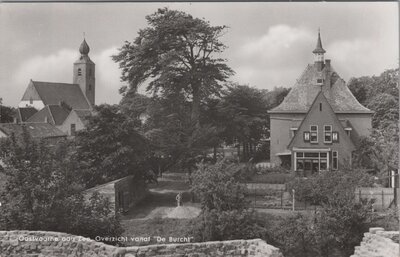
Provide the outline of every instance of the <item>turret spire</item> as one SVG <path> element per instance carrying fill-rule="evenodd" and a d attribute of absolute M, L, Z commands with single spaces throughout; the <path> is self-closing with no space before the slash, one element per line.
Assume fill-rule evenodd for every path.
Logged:
<path fill-rule="evenodd" d="M 326 51 L 323 49 L 322 44 L 320 33 L 320 29 L 318 29 L 318 36 L 316 48 L 313 51 L 314 54 L 324 54 Z"/>

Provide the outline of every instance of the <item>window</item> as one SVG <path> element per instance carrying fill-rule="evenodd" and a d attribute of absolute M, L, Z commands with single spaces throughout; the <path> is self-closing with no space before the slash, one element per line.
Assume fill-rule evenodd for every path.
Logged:
<path fill-rule="evenodd" d="M 332 141 L 336 143 L 340 142 L 339 141 L 339 136 L 338 132 L 332 132 Z"/>
<path fill-rule="evenodd" d="M 332 168 L 335 170 L 339 169 L 338 168 L 338 153 L 337 151 L 333 151 L 332 154 Z"/>
<path fill-rule="evenodd" d="M 93 90 L 92 89 L 92 85 L 90 83 L 88 87 L 89 91 Z"/>
<path fill-rule="evenodd" d="M 80 76 L 82 75 L 82 69 L 80 68 L 78 68 L 78 73 L 77 71 L 79 77 Z"/>
<path fill-rule="evenodd" d="M 71 131 L 71 136 L 74 136 L 76 132 L 76 124 L 71 124 L 70 126 L 71 130 L 70 133 Z"/>
<path fill-rule="evenodd" d="M 332 126 L 330 125 L 324 125 L 324 143 L 332 143 Z"/>
<path fill-rule="evenodd" d="M 294 137 L 298 129 L 299 128 L 290 128 L 290 131 L 291 137 Z"/>
<path fill-rule="evenodd" d="M 311 125 L 310 128 L 310 142 L 313 143 L 318 143 L 318 126 L 316 125 Z"/>
<path fill-rule="evenodd" d="M 319 103 L 319 110 L 322 111 L 322 103 Z"/>
<path fill-rule="evenodd" d="M 317 172 L 321 170 L 327 170 L 328 168 L 328 156 L 327 152 L 296 152 L 295 155 L 295 163 L 296 165 L 295 170 L 298 171 L 302 171 Z"/>
<path fill-rule="evenodd" d="M 33 102 L 32 96 L 29 101 L 32 106 Z"/>
<path fill-rule="evenodd" d="M 304 141 L 307 142 L 311 141 L 310 140 L 310 132 L 304 132 L 303 137 L 304 137 Z"/>

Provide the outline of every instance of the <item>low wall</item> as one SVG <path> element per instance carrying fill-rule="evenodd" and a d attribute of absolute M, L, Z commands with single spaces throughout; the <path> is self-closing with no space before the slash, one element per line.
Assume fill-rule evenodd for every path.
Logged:
<path fill-rule="evenodd" d="M 240 240 L 213 242 L 197 243 L 173 244 L 165 244 L 134 247 L 116 247 L 104 244 L 87 238 L 56 232 L 34 231 L 0 231 L 0 257 L 11 257 L 24 256 L 28 257 L 39 256 L 44 257 L 48 256 L 67 257 L 77 256 L 84 257 L 89 256 L 110 257 L 148 257 L 152 256 L 165 257 L 169 256 L 180 257 L 186 256 L 189 257 L 212 257 L 216 256 L 235 257 L 249 256 L 260 257 L 283 257 L 278 248 L 267 244 L 266 242 L 260 239 L 246 240 Z"/>
<path fill-rule="evenodd" d="M 355 247 L 355 253 L 349 257 L 379 257 L 377 256 L 386 257 L 400 257 L 399 238 L 399 231 L 386 231 L 382 228 L 370 228 L 369 232 L 364 233 L 364 237 L 360 245 Z"/>
<path fill-rule="evenodd" d="M 113 207 L 113 210 L 116 211 L 126 212 L 135 205 L 146 197 L 148 190 L 144 181 L 134 179 L 133 176 L 127 176 L 127 177 L 116 180 L 88 189 L 84 191 L 84 195 L 88 198 L 95 192 L 96 192 L 105 197 L 108 198 Z"/>

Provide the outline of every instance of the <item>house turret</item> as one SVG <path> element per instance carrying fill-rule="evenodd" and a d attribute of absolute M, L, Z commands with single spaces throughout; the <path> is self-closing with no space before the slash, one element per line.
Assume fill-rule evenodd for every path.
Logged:
<path fill-rule="evenodd" d="M 313 52 L 315 56 L 315 64 L 317 68 L 318 71 L 320 71 L 323 69 L 324 61 L 324 53 L 327 52 L 323 49 L 322 44 L 320 33 L 320 31 L 318 31 L 318 36 L 316 48 L 313 51 Z"/>

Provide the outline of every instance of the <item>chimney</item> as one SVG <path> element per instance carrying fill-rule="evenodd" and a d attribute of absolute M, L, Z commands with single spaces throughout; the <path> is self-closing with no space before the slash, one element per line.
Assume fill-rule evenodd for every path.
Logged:
<path fill-rule="evenodd" d="M 329 85 L 327 86 L 332 87 L 331 78 L 332 74 L 331 69 L 331 61 L 330 59 L 326 59 L 325 61 L 326 79 L 326 85 Z"/>
<path fill-rule="evenodd" d="M 330 59 L 326 59 L 325 62 L 325 64 L 326 70 L 330 71 L 331 65 L 331 60 Z"/>

